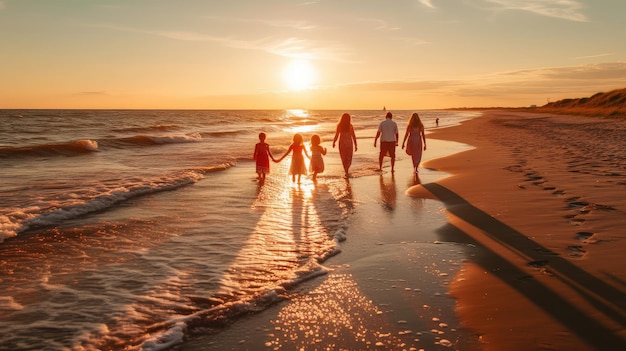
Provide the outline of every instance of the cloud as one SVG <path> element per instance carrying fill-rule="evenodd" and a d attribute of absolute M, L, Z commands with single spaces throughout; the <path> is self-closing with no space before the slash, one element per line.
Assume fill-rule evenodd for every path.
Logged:
<path fill-rule="evenodd" d="M 176 31 L 150 30 L 128 27 L 104 25 L 100 27 L 121 31 L 157 36 L 173 40 L 186 41 L 211 42 L 220 45 L 231 48 L 266 52 L 272 54 L 285 57 L 331 61 L 340 62 L 354 62 L 349 59 L 351 51 L 339 44 L 334 42 L 311 40 L 294 37 L 280 38 L 272 37 L 268 37 L 257 39 L 240 39 L 232 37 L 214 36 L 191 31 Z"/>
<path fill-rule="evenodd" d="M 342 46 L 331 42 L 324 42 L 295 38 L 288 38 L 281 40 L 267 40 L 255 43 L 259 49 L 281 56 L 295 58 L 313 59 L 340 62 L 351 62 L 348 57 L 350 56 L 350 51 Z"/>
<path fill-rule="evenodd" d="M 502 76 L 519 76 L 527 79 L 568 81 L 577 80 L 581 81 L 581 84 L 588 80 L 600 80 L 610 82 L 622 82 L 626 81 L 626 62 L 615 62 L 611 63 L 606 63 L 559 67 L 535 69 L 531 70 L 521 70 L 502 74 Z"/>
<path fill-rule="evenodd" d="M 234 22 L 248 24 L 260 24 L 272 27 L 281 28 L 286 28 L 305 31 L 310 30 L 317 28 L 317 26 L 307 21 L 301 20 L 295 20 L 281 19 L 269 20 L 253 18 L 225 17 L 223 16 L 205 16 L 203 17 L 209 19 L 212 21 L 218 21 L 228 23 L 232 23 Z"/>
<path fill-rule="evenodd" d="M 485 1 L 496 4 L 507 10 L 515 10 L 526 11 L 544 16 L 579 22 L 587 22 L 588 20 L 586 16 L 582 12 L 583 6 L 580 2 L 573 0 L 561 0 L 557 1 L 547 0 L 485 0 Z"/>
<path fill-rule="evenodd" d="M 421 4 L 429 8 L 433 9 L 436 7 L 432 4 L 432 0 L 418 0 Z"/>
<path fill-rule="evenodd" d="M 458 85 L 460 83 L 453 81 L 387 81 L 383 82 L 361 82 L 342 85 L 345 90 L 354 91 L 419 91 L 438 90 L 443 88 L 447 88 Z"/>
<path fill-rule="evenodd" d="M 601 54 L 590 55 L 584 56 L 580 56 L 574 58 L 576 59 L 592 59 L 601 57 L 612 56 L 616 54 L 614 53 L 603 53 Z"/>
<path fill-rule="evenodd" d="M 505 100 L 515 97 L 521 97 L 541 102 L 547 96 L 566 96 L 575 97 L 618 88 L 623 88 L 626 80 L 626 62 L 607 63 L 559 67 L 552 67 L 502 72 L 479 76 L 460 78 L 455 80 L 427 81 L 395 81 L 373 82 L 360 82 L 342 85 L 336 88 L 349 92 L 362 93 L 375 92 L 416 93 L 421 96 L 442 97 L 456 97 Z"/>

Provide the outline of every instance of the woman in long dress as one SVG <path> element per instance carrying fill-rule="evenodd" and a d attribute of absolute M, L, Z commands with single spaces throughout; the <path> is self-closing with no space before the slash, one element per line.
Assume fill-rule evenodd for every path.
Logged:
<path fill-rule="evenodd" d="M 403 150 L 408 139 L 408 143 L 406 146 L 406 153 L 411 155 L 415 174 L 418 174 L 418 168 L 422 158 L 422 151 L 426 149 L 426 141 L 423 123 L 421 121 L 418 113 L 413 113 L 408 122 L 402 145 Z"/>
<path fill-rule="evenodd" d="M 351 117 L 348 113 L 344 113 L 337 124 L 336 131 L 333 142 L 333 149 L 336 145 L 337 139 L 339 139 L 339 151 L 345 173 L 345 177 L 349 178 L 349 171 L 352 161 L 353 152 L 357 152 L 357 141 L 353 126 L 351 123 Z"/>

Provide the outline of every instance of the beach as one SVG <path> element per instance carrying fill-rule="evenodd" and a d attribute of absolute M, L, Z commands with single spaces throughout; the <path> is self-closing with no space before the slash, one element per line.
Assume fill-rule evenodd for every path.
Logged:
<path fill-rule="evenodd" d="M 345 180 L 338 151 L 332 145 L 335 123 L 343 111 L 138 111 L 27 110 L 2 112 L 0 163 L 3 182 L 0 212 L 0 350 L 368 350 L 624 350 L 624 271 L 622 263 L 624 215 L 624 120 L 499 110 L 479 111 L 428 110 L 419 112 L 426 127 L 428 146 L 417 178 L 405 150 L 398 148 L 395 174 L 387 157 L 380 173 L 373 141 L 382 111 L 352 111 L 358 142 L 349 177 Z M 298 184 L 288 175 L 289 159 L 273 164 L 265 182 L 258 181 L 251 155 L 260 130 L 266 132 L 274 156 L 282 156 L 295 133 L 319 134 L 328 152 L 324 159 L 326 168 L 314 183 L 308 175 Z M 402 136 L 411 111 L 394 112 Z"/>
<path fill-rule="evenodd" d="M 0 350 L 167 350 L 227 332 L 255 313 L 262 319 L 281 301 L 291 300 L 295 291 L 308 292 L 323 279 L 341 271 L 335 268 L 352 264 L 372 249 L 413 249 L 412 228 L 420 217 L 431 224 L 422 231 L 420 242 L 436 254 L 437 228 L 447 222 L 439 204 L 425 212 L 422 200 L 405 197 L 402 192 L 415 184 L 410 172 L 399 171 L 391 178 L 388 160 L 381 178 L 377 170 L 377 150 L 372 146 L 377 125 L 383 117 L 381 111 L 351 110 L 359 144 L 348 179 L 344 179 L 338 151 L 331 146 L 337 120 L 345 111 L 285 110 L 0 110 L 0 189 Z M 329 153 L 325 156 L 326 169 L 314 183 L 309 175 L 296 184 L 288 174 L 290 158 L 273 165 L 265 182 L 258 181 L 252 154 L 260 131 L 266 132 L 273 155 L 280 157 L 288 148 L 295 133 L 302 133 L 308 149 L 311 136 L 318 133 Z M 436 128 L 435 118 L 441 118 L 443 128 L 477 116 L 479 112 L 430 110 L 420 112 L 428 130 Z M 380 287 L 411 289 L 415 295 L 427 290 L 416 281 L 408 286 L 402 273 Z M 441 142 L 449 147 L 433 146 L 430 156 L 467 148 L 459 143 Z M 437 281 L 437 291 L 423 296 L 447 296 L 442 286 L 455 272 L 445 272 Z M 375 315 L 382 317 L 391 309 L 388 301 L 377 301 Z M 412 111 L 395 111 L 395 119 L 401 128 Z M 430 182 L 444 174 L 425 170 L 423 177 Z M 450 248 L 460 252 L 459 245 L 451 242 Z M 451 309 L 454 299 L 438 299 L 449 304 Z M 399 152 L 400 163 L 408 156 Z M 389 258 L 384 252 L 373 257 Z M 422 273 L 422 267 L 411 269 Z"/>
<path fill-rule="evenodd" d="M 626 122 L 622 119 L 540 114 L 498 110 L 464 122 L 461 126 L 436 129 L 427 134 L 428 146 L 418 180 L 412 178 L 410 160 L 405 157 L 397 163 L 395 175 L 386 168 L 382 174 L 349 179 L 344 187 L 356 204 L 339 254 L 322 263 L 328 271 L 287 292 L 288 298 L 259 313 L 253 313 L 216 334 L 199 335 L 176 347 L 180 350 L 472 350 L 623 350 L 626 344 L 626 293 L 623 251 L 625 247 L 626 171 L 623 164 L 626 148 Z"/>

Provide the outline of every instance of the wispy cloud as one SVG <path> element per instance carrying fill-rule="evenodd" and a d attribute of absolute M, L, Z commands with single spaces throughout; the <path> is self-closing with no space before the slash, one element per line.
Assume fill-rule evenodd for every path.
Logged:
<path fill-rule="evenodd" d="M 294 37 L 280 38 L 271 36 L 257 39 L 240 39 L 233 37 L 216 36 L 190 31 L 181 31 L 149 30 L 137 28 L 118 26 L 105 25 L 100 27 L 121 31 L 130 32 L 156 36 L 174 40 L 187 41 L 210 42 L 227 47 L 239 49 L 262 51 L 280 56 L 294 58 L 301 58 L 342 62 L 352 62 L 349 58 L 352 52 L 340 44 L 332 42 L 311 40 Z"/>
<path fill-rule="evenodd" d="M 574 58 L 576 59 L 590 59 L 609 56 L 616 55 L 613 53 L 600 53 L 602 54 L 589 55 L 585 56 L 580 56 Z"/>
<path fill-rule="evenodd" d="M 498 74 L 504 77 L 510 77 L 515 76 L 520 77 L 526 80 L 532 79 L 539 80 L 547 80 L 572 81 L 577 80 L 581 81 L 592 80 L 604 80 L 613 82 L 626 81 L 626 62 L 613 62 L 611 63 L 592 64 L 558 67 L 552 67 L 536 69 L 512 71 Z"/>
<path fill-rule="evenodd" d="M 206 16 L 204 17 L 213 21 L 219 21 L 224 22 L 231 23 L 235 22 L 245 24 L 260 24 L 265 25 L 270 27 L 281 28 L 286 28 L 298 30 L 311 30 L 317 28 L 317 26 L 310 22 L 302 20 L 291 20 L 279 19 L 271 20 L 267 19 L 245 18 L 234 17 L 214 16 Z"/>
<path fill-rule="evenodd" d="M 344 90 L 358 92 L 383 91 L 408 92 L 415 91 L 423 95 L 442 96 L 482 97 L 503 98 L 518 95 L 539 96 L 547 94 L 552 94 L 576 97 L 581 94 L 593 93 L 623 87 L 623 83 L 626 79 L 626 62 L 609 63 L 545 68 L 499 72 L 482 76 L 464 77 L 454 80 L 402 81 L 358 82 L 341 86 Z"/>
<path fill-rule="evenodd" d="M 334 43 L 324 42 L 294 38 L 289 38 L 281 40 L 266 40 L 259 42 L 259 49 L 281 56 L 287 57 L 312 59 L 321 60 L 341 62 L 352 62 L 349 58 L 351 51 L 341 45 Z"/>
<path fill-rule="evenodd" d="M 432 0 L 418 0 L 421 4 L 429 8 L 433 9 L 436 7 L 432 4 Z"/>
<path fill-rule="evenodd" d="M 447 81 L 385 81 L 383 82 L 360 82 L 342 85 L 342 87 L 347 90 L 354 91 L 422 91 L 437 90 L 457 85 L 459 82 Z"/>
<path fill-rule="evenodd" d="M 532 12 L 539 15 L 573 21 L 583 22 L 587 22 L 588 19 L 582 11 L 584 7 L 580 2 L 573 0 L 560 0 L 556 1 L 550 0 L 485 0 L 485 1 L 496 4 L 507 10 L 516 10 Z"/>

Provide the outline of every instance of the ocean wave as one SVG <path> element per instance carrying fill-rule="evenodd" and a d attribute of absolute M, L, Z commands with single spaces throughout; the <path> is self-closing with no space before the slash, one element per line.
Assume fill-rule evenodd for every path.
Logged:
<path fill-rule="evenodd" d="M 190 133 L 192 134 L 180 135 L 138 135 L 130 137 L 121 138 L 104 140 L 99 141 L 101 144 L 107 146 L 120 146 L 120 144 L 126 144 L 146 146 L 153 145 L 175 144 L 182 143 L 193 143 L 202 140 L 202 136 L 198 133 Z"/>
<path fill-rule="evenodd" d="M 158 124 L 153 126 L 131 127 L 122 128 L 114 129 L 111 131 L 121 133 L 149 133 L 154 131 L 163 132 L 169 132 L 179 130 L 180 126 L 173 124 Z"/>
<path fill-rule="evenodd" d="M 53 156 L 57 155 L 62 156 L 73 156 L 95 152 L 99 151 L 97 141 L 85 139 L 61 143 L 49 143 L 31 146 L 0 148 L 0 157 L 10 158 L 12 157 L 35 156 Z"/>
<path fill-rule="evenodd" d="M 147 179 L 119 186 L 113 189 L 93 194 L 88 198 L 82 199 L 66 204 L 43 206 L 33 206 L 26 208 L 4 208 L 0 214 L 0 243 L 8 238 L 16 236 L 20 233 L 33 229 L 58 225 L 67 220 L 77 218 L 95 212 L 106 210 L 120 203 L 139 196 L 172 190 L 193 184 L 204 178 L 204 174 L 223 170 L 233 167 L 232 162 L 223 164 L 181 171 L 154 179 Z"/>
<path fill-rule="evenodd" d="M 313 258 L 295 272 L 295 277 L 277 283 L 273 286 L 258 294 L 247 298 L 225 301 L 214 299 L 206 302 L 212 306 L 186 315 L 172 314 L 170 319 L 142 326 L 139 330 L 149 331 L 140 335 L 127 335 L 123 329 L 107 328 L 102 328 L 90 335 L 86 335 L 79 343 L 82 350 L 94 350 L 104 346 L 111 346 L 122 347 L 126 350 L 159 351 L 168 349 L 183 342 L 186 337 L 199 333 L 206 333 L 207 330 L 224 327 L 241 316 L 261 311 L 287 298 L 288 292 L 303 282 L 328 273 L 329 269 L 321 265 L 314 259 Z M 144 315 L 147 311 L 134 311 L 135 321 L 124 321 L 126 325 L 137 323 L 143 324 L 151 320 L 151 315 Z M 125 340 L 125 344 L 120 346 L 120 340 Z"/>
<path fill-rule="evenodd" d="M 202 136 L 211 137 L 229 137 L 243 134 L 247 133 L 241 130 L 232 130 L 230 131 L 210 132 L 205 132 L 201 133 Z"/>

